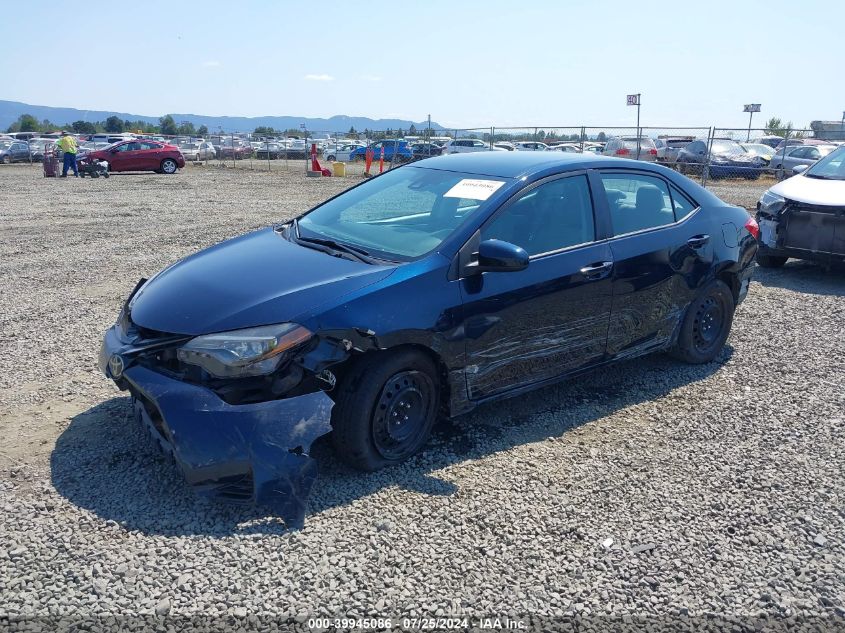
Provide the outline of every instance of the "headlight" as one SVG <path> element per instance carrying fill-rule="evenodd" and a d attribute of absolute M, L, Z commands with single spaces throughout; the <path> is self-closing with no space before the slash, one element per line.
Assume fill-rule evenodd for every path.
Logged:
<path fill-rule="evenodd" d="M 295 323 L 282 324 L 250 328 L 196 337 L 177 350 L 178 359 L 183 362 L 201 367 L 213 375 L 219 378 L 257 376 L 269 374 L 277 368 L 283 357 L 284 352 L 308 340 L 314 334 L 305 328 Z"/>
<path fill-rule="evenodd" d="M 761 197 L 757 204 L 758 210 L 768 215 L 775 216 L 782 210 L 786 202 L 784 198 L 767 190 Z"/>

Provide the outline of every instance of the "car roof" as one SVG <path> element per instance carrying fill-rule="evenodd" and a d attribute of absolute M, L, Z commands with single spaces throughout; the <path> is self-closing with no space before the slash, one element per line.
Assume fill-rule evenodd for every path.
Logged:
<path fill-rule="evenodd" d="M 506 178 L 516 178 L 558 168 L 571 170 L 607 167 L 625 167 L 639 169 L 651 169 L 646 162 L 586 154 L 555 152 L 506 152 L 492 151 L 484 152 L 462 153 L 430 158 L 415 164 L 422 167 Z"/>

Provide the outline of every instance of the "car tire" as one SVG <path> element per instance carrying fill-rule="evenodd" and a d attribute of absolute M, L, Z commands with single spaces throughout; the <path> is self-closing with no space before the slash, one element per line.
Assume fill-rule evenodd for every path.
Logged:
<path fill-rule="evenodd" d="M 700 364 L 713 361 L 721 351 L 730 332 L 735 307 L 733 293 L 722 280 L 714 280 L 707 285 L 688 307 L 682 323 L 677 342 L 670 352 L 675 358 L 691 364 Z"/>
<path fill-rule="evenodd" d="M 413 350 L 370 353 L 360 358 L 339 382 L 335 397 L 336 405 L 332 412 L 332 440 L 336 453 L 344 462 L 360 470 L 371 471 L 403 462 L 422 449 L 428 439 L 440 408 L 440 385 L 435 365 L 426 355 Z"/>
<path fill-rule="evenodd" d="M 161 161 L 160 172 L 166 174 L 173 174 L 177 172 L 178 166 L 175 160 L 168 158 Z"/>
<path fill-rule="evenodd" d="M 4 157 L 3 155 L 2 162 L 4 164 L 10 164 L 11 162 L 11 158 L 9 155 L 5 155 Z"/>
<path fill-rule="evenodd" d="M 330 155 L 325 159 L 328 161 L 332 162 L 336 161 L 336 157 L 334 155 Z"/>
<path fill-rule="evenodd" d="M 759 250 L 758 251 L 755 258 L 758 265 L 764 268 L 779 268 L 783 266 L 789 258 L 785 256 L 777 256 L 764 253 Z"/>

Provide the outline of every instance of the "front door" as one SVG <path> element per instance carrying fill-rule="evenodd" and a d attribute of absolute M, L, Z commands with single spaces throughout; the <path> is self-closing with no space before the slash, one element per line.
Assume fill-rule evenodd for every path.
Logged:
<path fill-rule="evenodd" d="M 526 269 L 516 272 L 487 272 L 463 279 L 461 284 L 467 359 L 466 373 L 469 399 L 477 400 L 569 373 L 600 361 L 604 358 L 612 297 L 611 276 L 613 265 L 610 249 L 606 242 L 596 242 L 596 224 L 587 175 L 582 172 L 541 182 L 508 203 L 482 227 L 480 239 L 499 239 L 519 245 L 530 254 L 530 263 Z"/>
<path fill-rule="evenodd" d="M 698 206 L 675 187 L 659 176 L 628 170 L 605 170 L 600 175 L 609 209 L 614 238 L 610 242 L 614 264 L 613 283 L 613 302 L 607 348 L 609 358 L 622 358 L 637 355 L 664 345 L 670 340 L 687 306 L 711 273 L 714 254 L 712 240 L 723 239 L 721 226 L 713 228 L 704 214 L 694 213 Z"/>

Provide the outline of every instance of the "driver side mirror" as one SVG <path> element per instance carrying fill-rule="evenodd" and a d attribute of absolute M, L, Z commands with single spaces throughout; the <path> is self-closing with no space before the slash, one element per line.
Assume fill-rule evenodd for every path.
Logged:
<path fill-rule="evenodd" d="M 494 239 L 488 239 L 480 243 L 478 252 L 477 261 L 467 265 L 468 271 L 472 273 L 491 272 L 514 272 L 524 270 L 529 265 L 529 255 L 524 249 L 514 244 L 505 241 Z"/>
<path fill-rule="evenodd" d="M 808 169 L 808 165 L 798 165 L 794 167 L 792 171 L 794 175 L 797 175 L 802 173 Z"/>

